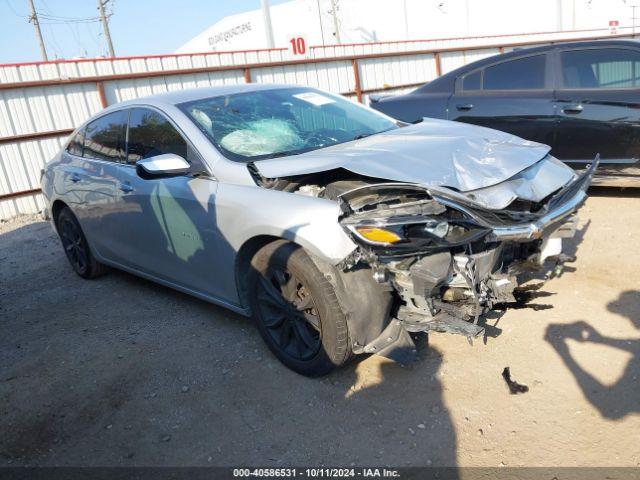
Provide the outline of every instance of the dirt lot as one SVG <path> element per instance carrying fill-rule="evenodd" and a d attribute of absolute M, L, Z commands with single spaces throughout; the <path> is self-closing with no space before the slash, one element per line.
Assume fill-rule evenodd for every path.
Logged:
<path fill-rule="evenodd" d="M 613 466 L 640 466 L 640 248 L 640 194 L 601 190 L 584 206 L 575 269 L 546 283 L 526 307 L 507 311 L 485 341 L 470 346 L 463 337 L 433 335 L 419 362 L 406 368 L 371 356 L 325 378 L 312 381 L 283 368 L 269 353 L 249 320 L 217 307 L 118 271 L 94 281 L 83 281 L 72 272 L 49 225 L 35 217 L 17 219 L 0 226 L 0 465 L 310 465 Z M 510 395 L 500 373 L 509 365 L 514 379 L 531 387 L 526 395 Z"/>

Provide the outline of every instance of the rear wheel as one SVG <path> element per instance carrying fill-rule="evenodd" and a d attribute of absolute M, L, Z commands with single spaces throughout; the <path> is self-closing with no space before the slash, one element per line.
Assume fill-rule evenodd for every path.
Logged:
<path fill-rule="evenodd" d="M 340 307 L 333 287 L 302 248 L 290 242 L 277 241 L 267 245 L 257 252 L 252 261 L 249 275 L 251 308 L 260 333 L 267 345 L 280 361 L 293 370 L 307 376 L 321 376 L 343 364 L 349 359 L 351 353 L 346 318 Z"/>
<path fill-rule="evenodd" d="M 74 271 L 80 276 L 86 279 L 98 277 L 106 272 L 107 267 L 96 260 L 93 256 L 83 232 L 76 218 L 67 206 L 60 211 L 55 224 L 67 257 Z"/>

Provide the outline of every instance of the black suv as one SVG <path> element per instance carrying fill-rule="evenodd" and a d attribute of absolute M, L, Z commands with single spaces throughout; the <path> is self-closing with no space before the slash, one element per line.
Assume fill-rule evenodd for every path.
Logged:
<path fill-rule="evenodd" d="M 553 155 L 577 169 L 584 168 L 599 152 L 602 159 L 596 184 L 640 186 L 640 43 L 635 41 L 602 40 L 598 41 L 564 43 L 518 50 L 477 61 L 450 72 L 406 95 L 372 99 L 370 106 L 388 115 L 406 122 L 419 122 L 424 116 L 465 122 L 501 130 L 551 146 Z"/>

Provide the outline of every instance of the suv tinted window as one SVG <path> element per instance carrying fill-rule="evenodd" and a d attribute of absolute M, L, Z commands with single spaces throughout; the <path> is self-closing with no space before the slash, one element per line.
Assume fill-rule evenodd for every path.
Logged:
<path fill-rule="evenodd" d="M 124 148 L 126 128 L 126 111 L 117 111 L 101 117 L 88 124 L 85 130 L 85 137 L 83 155 L 85 157 L 108 161 L 121 161 L 124 157 Z"/>
<path fill-rule="evenodd" d="M 543 89 L 545 86 L 545 71 L 546 55 L 537 55 L 504 62 L 487 68 L 484 70 L 483 86 L 483 90 L 510 90 Z"/>
<path fill-rule="evenodd" d="M 470 90 L 481 90 L 481 70 L 474 72 L 467 75 L 463 78 L 463 90 L 467 91 Z"/>
<path fill-rule="evenodd" d="M 67 147 L 67 152 L 73 155 L 77 156 L 82 157 L 83 153 L 84 139 L 84 129 L 76 133 L 76 134 L 73 138 L 69 143 Z"/>
<path fill-rule="evenodd" d="M 128 153 L 127 161 L 132 164 L 141 159 L 163 154 L 172 153 L 188 159 L 188 152 L 187 142 L 171 123 L 161 114 L 153 110 L 145 108 L 136 108 L 131 111 L 129 122 Z"/>
<path fill-rule="evenodd" d="M 631 88 L 640 86 L 640 52 L 635 50 L 604 48 L 601 49 L 577 50 L 562 52 L 561 56 L 562 60 L 563 83 L 565 88 Z"/>

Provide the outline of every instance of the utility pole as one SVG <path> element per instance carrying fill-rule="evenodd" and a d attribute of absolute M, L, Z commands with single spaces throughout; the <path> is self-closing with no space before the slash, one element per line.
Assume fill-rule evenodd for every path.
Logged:
<path fill-rule="evenodd" d="M 267 44 L 267 48 L 272 49 L 275 47 L 273 34 L 273 30 L 270 15 L 270 9 L 269 5 L 268 0 L 263 0 L 261 1 L 263 17 L 264 25 L 266 36 Z"/>
<path fill-rule="evenodd" d="M 339 23 L 337 15 L 337 0 L 331 0 L 332 8 L 331 12 L 332 12 L 334 27 L 336 42 L 337 44 L 341 44 L 339 29 Z"/>
<path fill-rule="evenodd" d="M 97 0 L 98 4 L 98 8 L 106 40 L 108 45 L 110 57 L 115 57 L 115 54 L 110 34 L 107 17 L 106 18 L 104 6 L 110 1 L 108 0 Z"/>
<path fill-rule="evenodd" d="M 562 0 L 557 0 L 556 4 L 557 18 L 557 31 L 559 31 L 560 32 L 564 30 L 563 27 L 563 4 Z"/>
<path fill-rule="evenodd" d="M 403 0 L 403 4 L 404 22 L 405 36 L 405 40 L 409 40 L 409 30 L 408 23 L 407 4 L 407 0 Z"/>
<path fill-rule="evenodd" d="M 36 11 L 34 5 L 33 0 L 28 0 L 31 12 L 31 16 L 29 18 L 29 22 L 34 24 L 35 31 L 38 38 L 41 54 L 44 61 L 48 61 L 48 58 L 39 22 Z"/>

